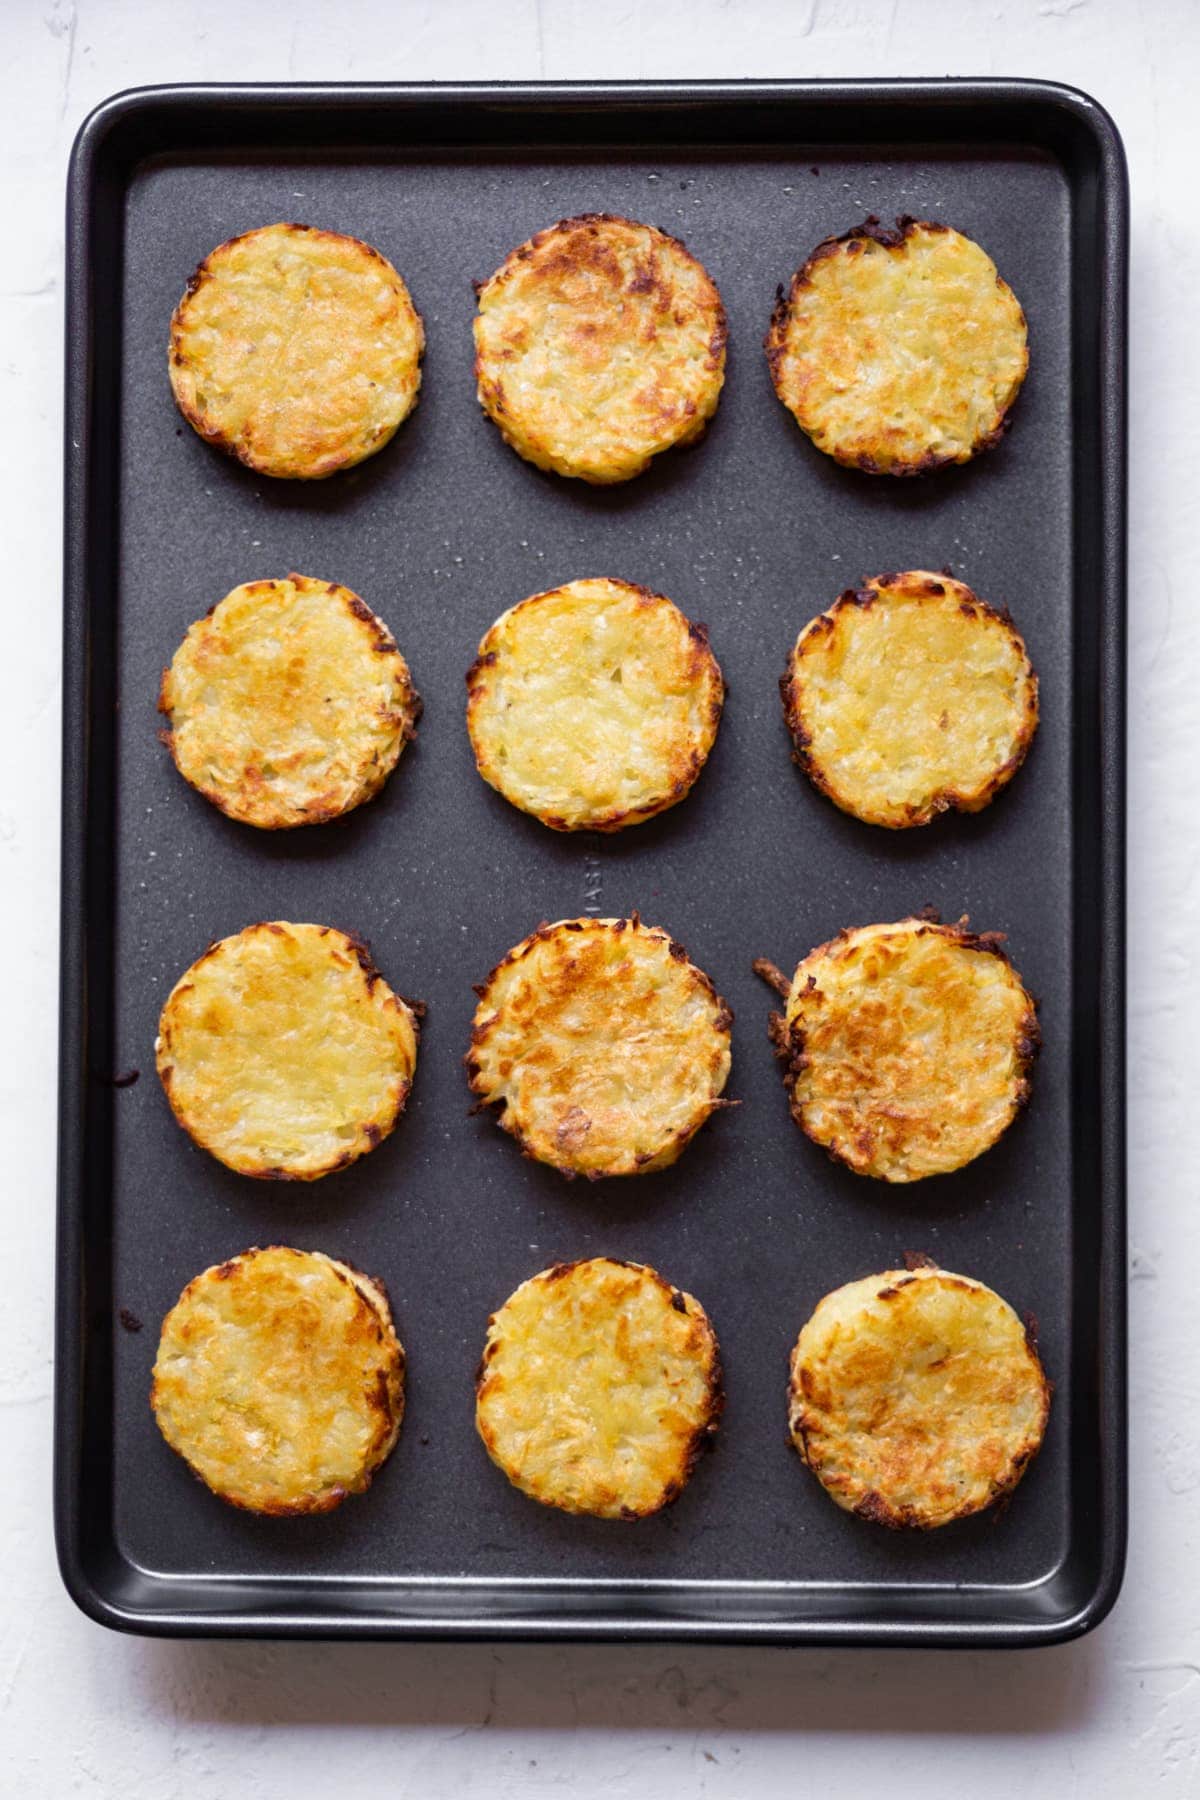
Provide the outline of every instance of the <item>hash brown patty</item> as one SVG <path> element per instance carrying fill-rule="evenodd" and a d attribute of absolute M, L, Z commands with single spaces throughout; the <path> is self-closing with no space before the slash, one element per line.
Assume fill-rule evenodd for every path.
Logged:
<path fill-rule="evenodd" d="M 1007 1302 L 979 1281 L 924 1264 L 854 1281 L 825 1296 L 799 1334 L 790 1363 L 789 1426 L 797 1450 L 838 1506 L 893 1529 L 932 1529 L 977 1512 L 1014 1488 L 1042 1444 L 1051 1394 L 1032 1335 Z"/>
<path fill-rule="evenodd" d="M 483 1104 L 498 1108 L 498 1123 L 517 1139 L 526 1154 L 571 1176 L 599 1177 L 648 1173 L 671 1165 L 717 1107 L 730 1069 L 732 1015 L 710 980 L 664 930 L 642 924 L 636 914 L 627 919 L 576 919 L 543 925 L 509 952 L 480 988 L 466 1065 L 471 1088 Z"/>
<path fill-rule="evenodd" d="M 162 736 L 182 776 L 226 815 L 262 829 L 283 829 L 332 820 L 365 802 L 382 787 L 414 732 L 421 705 L 406 664 L 387 628 L 354 592 L 338 585 L 294 573 L 283 580 L 261 580 L 238 586 L 189 629 L 162 680 L 158 709 L 169 719 Z"/>
<path fill-rule="evenodd" d="M 1029 1099 L 1031 1066 L 1040 1042 L 1036 1007 L 1002 949 L 1002 933 L 971 934 L 966 921 L 946 926 L 927 916 L 848 929 L 801 960 L 790 983 L 764 961 L 754 966 L 786 994 L 786 1014 L 770 1023 L 794 1118 L 808 1136 L 857 1173 L 898 1184 L 960 1169 L 995 1143 Z"/>
<path fill-rule="evenodd" d="M 628 582 L 607 578 L 577 580 L 527 599 L 505 612 L 485 635 L 468 676 L 468 727 L 479 773 L 511 803 L 556 830 L 618 830 L 663 812 L 684 798 L 699 775 L 715 739 L 724 700 L 724 684 L 704 627 L 692 624 L 672 601 Z"/>
<path fill-rule="evenodd" d="M 156 1048 L 157 1069 L 176 1118 L 194 1140 L 232 1170 L 262 1179 L 313 1180 L 353 1163 L 389 1135 L 405 1106 L 416 1065 L 418 1030 L 416 1011 L 388 987 L 362 942 L 330 926 L 275 921 L 258 923 L 211 945 L 176 983 L 162 1011 Z"/>
<path fill-rule="evenodd" d="M 863 225 L 821 242 L 779 296 L 764 346 L 777 395 L 817 447 L 842 464 L 871 473 L 906 477 L 964 461 L 995 445 L 1005 432 L 1028 366 L 1027 325 L 1020 305 L 988 255 L 975 241 L 942 224 L 899 217 L 893 230 L 871 216 Z"/>
<path fill-rule="evenodd" d="M 834 803 L 865 822 L 895 829 L 923 826 L 945 810 L 980 811 L 1010 781 L 1026 757 L 1038 724 L 1038 683 L 1023 642 L 1011 620 L 950 576 L 921 570 L 877 576 L 842 596 L 800 632 L 780 686 L 798 764 Z"/>
<path fill-rule="evenodd" d="M 358 463 L 382 448 L 415 406 L 420 384 L 425 331 L 404 281 L 381 252 L 353 237 L 284 221 L 244 233 L 214 248 L 192 275 L 170 323 L 169 374 L 177 405 L 200 436 L 262 475 L 317 480 Z"/>
<path fill-rule="evenodd" d="M 558 222 L 513 250 L 494 274 L 477 288 L 475 372 L 479 402 L 513 450 L 540 468 L 596 484 L 622 483 L 644 472 L 656 454 L 699 438 L 717 405 L 724 377 L 727 324 L 721 298 L 710 276 L 683 244 L 656 228 L 610 214 L 587 214 Z"/>
<path fill-rule="evenodd" d="M 405 1359 L 382 1285 L 324 1253 L 275 1246 L 245 1251 L 193 1278 L 164 1322 L 153 1377 L 151 1403 L 163 1436 L 213 1492 L 235 1506 L 263 1514 L 289 1515 L 328 1512 L 348 1494 L 364 1490 L 395 1444 L 403 1415 Z"/>
<path fill-rule="evenodd" d="M 476 1424 L 488 1453 L 513 1484 L 536 1501 L 570 1512 L 626 1520 L 651 1515 L 675 1499 L 686 1485 L 700 1453 L 715 1435 L 723 1404 L 717 1336 L 700 1304 L 646 1266 L 601 1257 L 556 1265 L 524 1282 L 491 1319 L 477 1378 Z"/>

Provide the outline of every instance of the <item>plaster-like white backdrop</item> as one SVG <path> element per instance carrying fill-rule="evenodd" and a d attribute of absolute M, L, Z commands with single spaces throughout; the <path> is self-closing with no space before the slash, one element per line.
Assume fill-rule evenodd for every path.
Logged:
<path fill-rule="evenodd" d="M 662 1782 L 678 1794 L 801 1796 L 848 1792 L 1055 1796 L 1200 1796 L 1200 1323 L 1195 1296 L 1200 1243 L 1200 1105 L 1194 1097 L 1200 1015 L 1200 605 L 1190 598 L 1200 525 L 1196 444 L 1200 405 L 1200 257 L 1193 144 L 1200 59 L 1200 7 L 1188 0 L 545 0 L 5 0 L 0 10 L 0 569 L 0 922 L 4 947 L 0 1101 L 4 1178 L 4 1301 L 0 1309 L 0 1559 L 0 1791 L 19 1796 L 136 1795 L 142 1800 L 299 1800 L 348 1792 L 507 1797 L 569 1788 L 582 1797 L 643 1795 Z M 73 133 L 94 102 L 125 86 L 170 80 L 911 75 L 949 74 L 1052 77 L 1087 88 L 1112 110 L 1128 146 L 1133 186 L 1131 682 L 1131 1012 L 1132 1542 L 1125 1592 L 1108 1624 L 1067 1649 L 1005 1656 L 580 1648 L 171 1644 L 110 1637 L 74 1611 L 55 1573 L 49 1514 L 57 850 L 62 179 Z"/>

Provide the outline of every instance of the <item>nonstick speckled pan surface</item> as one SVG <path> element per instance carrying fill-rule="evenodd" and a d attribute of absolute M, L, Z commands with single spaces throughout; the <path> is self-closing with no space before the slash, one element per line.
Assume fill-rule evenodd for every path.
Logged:
<path fill-rule="evenodd" d="M 154 89 L 113 100 L 83 127 L 70 176 L 63 1026 L 56 1505 L 63 1575 L 84 1609 L 116 1627 L 170 1633 L 684 1636 L 794 1641 L 1030 1644 L 1086 1631 L 1116 1597 L 1124 1546 L 1122 934 L 1125 185 L 1119 138 L 1099 108 L 1072 92 L 1026 82 L 593 88 Z M 1014 962 L 1039 1000 L 1045 1040 L 1030 1110 L 992 1152 L 954 1176 L 901 1188 L 860 1180 L 829 1161 L 792 1125 L 765 1031 L 773 997 L 750 970 L 757 955 L 787 967 L 842 926 L 894 918 L 928 905 L 1007 935 Z M 909 1249 L 981 1278 L 1037 1319 L 1056 1398 L 1045 1448 L 1007 1508 L 929 1535 L 893 1535 L 839 1512 L 787 1445 L 786 1353 L 816 1300 L 835 1284 L 896 1264 Z M 635 910 L 679 937 L 735 1009 L 733 1098 L 670 1171 L 638 1181 L 566 1184 L 469 1111 L 462 1066 L 477 980 L 540 919 Z M 163 1445 L 147 1402 L 160 1319 L 193 1273 L 253 1243 L 327 1249 L 385 1279 L 409 1356 L 408 1411 L 398 1447 L 369 1493 L 318 1519 L 273 1522 L 222 1507 Z M 625 486 L 602 491 L 537 473 L 505 447 L 473 398 L 470 287 L 536 228 L 589 209 L 627 213 L 681 235 L 718 281 L 731 321 L 728 384 L 708 437 Z M 254 1183 L 222 1169 L 175 1126 L 152 1068 L 157 1013 L 173 981 L 212 939 L 272 916 L 332 923 L 365 936 L 392 985 L 429 1005 L 414 1095 L 396 1134 L 352 1169 L 310 1186 Z M 1010 437 L 972 465 L 908 483 L 844 472 L 814 450 L 773 396 L 761 346 L 775 291 L 818 240 L 871 212 L 943 219 L 983 242 L 1027 309 L 1033 363 Z M 651 1263 L 706 1304 L 721 1339 L 728 1399 L 718 1445 L 673 1509 L 631 1527 L 559 1515 L 510 1490 L 475 1438 L 471 1387 L 488 1315 L 523 1278 L 557 1259 L 605 1252 Z M 667 593 L 708 627 L 731 692 L 715 752 L 689 800 L 664 817 L 613 837 L 555 835 L 508 806 L 476 777 L 464 726 L 464 673 L 488 624 L 526 593 L 589 574 L 616 574 Z M 884 569 L 946 566 L 1016 617 L 1041 678 L 1043 723 L 1027 766 L 990 809 L 906 834 L 871 829 L 835 811 L 792 766 L 775 684 L 798 627 L 847 586 Z M 429 343 L 420 405 L 388 449 L 350 473 L 312 486 L 259 478 L 208 449 L 175 412 L 166 376 L 166 324 L 190 271 L 224 237 L 285 217 L 362 236 L 396 262 L 425 318 Z M 391 625 L 427 704 L 418 739 L 379 798 L 335 826 L 268 835 L 230 823 L 183 784 L 156 740 L 157 681 L 187 625 L 238 582 L 295 570 L 347 583 Z"/>

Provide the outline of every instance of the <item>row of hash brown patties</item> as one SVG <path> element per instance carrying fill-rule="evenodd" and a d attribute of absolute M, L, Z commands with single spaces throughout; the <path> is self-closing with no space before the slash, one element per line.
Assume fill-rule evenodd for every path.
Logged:
<path fill-rule="evenodd" d="M 213 1492 L 235 1506 L 267 1515 L 322 1514 L 368 1486 L 398 1440 L 405 1407 L 406 1360 L 383 1282 L 323 1253 L 275 1246 L 240 1253 L 190 1281 L 164 1324 L 154 1371 L 151 1403 L 165 1438 Z M 932 1529 L 978 1512 L 1012 1490 L 1041 1445 L 1051 1397 L 1032 1332 L 990 1287 L 912 1257 L 906 1267 L 852 1282 L 823 1297 L 801 1330 L 790 1359 L 786 1410 L 792 1442 L 832 1498 L 846 1510 L 892 1528 Z M 636 1520 L 654 1514 L 678 1497 L 719 1428 L 724 1399 L 717 1335 L 702 1305 L 646 1265 L 600 1257 L 552 1266 L 522 1283 L 489 1320 L 475 1384 L 475 1424 L 487 1452 L 515 1487 L 545 1505 L 608 1519 Z"/>
<path fill-rule="evenodd" d="M 669 598 L 612 577 L 575 580 L 512 605 L 486 632 L 467 674 L 467 725 L 479 773 L 512 804 L 556 831 L 619 831 L 657 815 L 685 799 L 707 761 L 721 722 L 726 690 L 707 627 L 693 622 Z M 779 684 L 796 760 L 821 791 L 862 821 L 896 830 L 923 826 L 946 811 L 981 811 L 1012 778 L 1028 754 L 1039 720 L 1038 682 L 1014 622 L 943 570 L 883 574 L 844 594 L 800 631 Z M 191 626 L 163 676 L 158 704 L 169 723 L 161 735 L 185 779 L 228 816 L 264 830 L 328 823 L 378 794 L 415 732 L 422 705 L 406 660 L 386 625 L 359 596 L 333 583 L 295 574 L 242 584 Z"/>
<path fill-rule="evenodd" d="M 680 241 L 652 226 L 605 213 L 562 220 L 518 246 L 476 291 L 475 370 L 478 399 L 509 445 L 539 468 L 600 485 L 642 475 L 657 454 L 698 440 L 716 410 L 725 378 L 728 319 L 711 276 Z M 874 219 L 820 243 L 778 296 L 764 344 L 776 393 L 817 447 L 840 462 L 873 474 L 911 476 L 971 459 L 1003 436 L 1028 367 L 1027 325 L 1020 304 L 980 244 L 947 226 L 905 217 L 888 228 Z M 277 223 L 239 235 L 212 250 L 192 275 L 170 325 L 170 376 L 179 408 L 201 436 L 259 473 L 284 479 L 322 479 L 381 450 L 418 401 L 426 333 L 405 281 L 379 250 L 352 237 L 293 223 Z"/>

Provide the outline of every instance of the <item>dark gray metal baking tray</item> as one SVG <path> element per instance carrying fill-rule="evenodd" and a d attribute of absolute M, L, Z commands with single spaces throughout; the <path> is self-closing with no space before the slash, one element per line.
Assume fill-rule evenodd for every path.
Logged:
<path fill-rule="evenodd" d="M 56 1523 L 64 1580 L 86 1613 L 114 1627 L 156 1633 L 672 1638 L 927 1645 L 1050 1644 L 1094 1626 L 1118 1592 L 1125 1536 L 1122 890 L 1126 185 L 1119 136 L 1100 107 L 1076 91 L 1028 82 L 756 83 L 653 87 L 269 87 L 148 89 L 106 102 L 79 133 L 69 184 L 61 1161 L 58 1282 Z M 861 1180 L 827 1162 L 791 1123 L 764 1029 L 771 999 L 750 971 L 756 955 L 788 964 L 843 925 L 892 918 L 928 904 L 1009 935 L 1014 961 L 1041 1000 L 1045 1042 L 1030 1112 L 991 1153 L 955 1176 L 898 1189 Z M 892 1535 L 839 1512 L 785 1443 L 785 1354 L 816 1299 L 839 1282 L 896 1263 L 905 1250 L 927 1250 L 1035 1313 L 1057 1396 L 1045 1449 L 1006 1510 L 924 1536 Z M 591 910 L 640 913 L 678 935 L 735 1008 L 734 1112 L 721 1114 L 671 1171 L 633 1183 L 565 1184 L 468 1111 L 461 1065 L 477 979 L 538 920 Z M 190 1275 L 250 1243 L 330 1249 L 387 1280 L 410 1358 L 409 1410 L 398 1449 L 368 1494 L 317 1520 L 265 1521 L 222 1507 L 158 1439 L 146 1399 L 159 1321 Z M 623 488 L 604 491 L 540 475 L 506 449 L 473 400 L 470 285 L 539 226 L 586 209 L 625 212 L 682 235 L 719 282 L 731 319 L 729 382 L 709 436 Z M 170 983 L 210 940 L 259 918 L 330 921 L 367 936 L 386 975 L 430 1006 L 413 1101 L 395 1136 L 352 1169 L 307 1188 L 244 1181 L 194 1148 L 173 1122 L 152 1070 L 156 1015 Z M 977 463 L 910 484 L 848 473 L 815 452 L 773 397 L 760 345 L 776 289 L 818 240 L 871 212 L 944 218 L 984 242 L 1028 310 L 1033 364 L 1010 437 Z M 490 1309 L 551 1260 L 603 1251 L 649 1261 L 704 1300 L 722 1340 L 729 1399 L 718 1448 L 669 1512 L 627 1528 L 542 1510 L 508 1487 L 474 1437 L 470 1384 Z M 559 837 L 509 808 L 475 776 L 465 732 L 463 677 L 484 627 L 516 598 L 572 576 L 616 573 L 665 591 L 710 628 L 731 696 L 711 765 L 684 806 L 613 839 Z M 947 565 L 1017 618 L 1042 678 L 1043 724 L 1027 767 L 988 811 L 899 835 L 839 815 L 792 769 L 775 684 L 798 626 L 858 578 L 892 567 Z M 269 482 L 214 454 L 177 417 L 165 375 L 166 322 L 194 264 L 224 237 L 284 217 L 362 235 L 396 261 L 427 321 L 429 348 L 420 406 L 390 447 L 355 471 L 316 485 Z M 155 739 L 156 682 L 187 624 L 238 581 L 294 569 L 347 582 L 392 624 L 427 702 L 420 737 L 379 799 L 337 826 L 273 835 L 238 828 L 181 783 Z"/>

